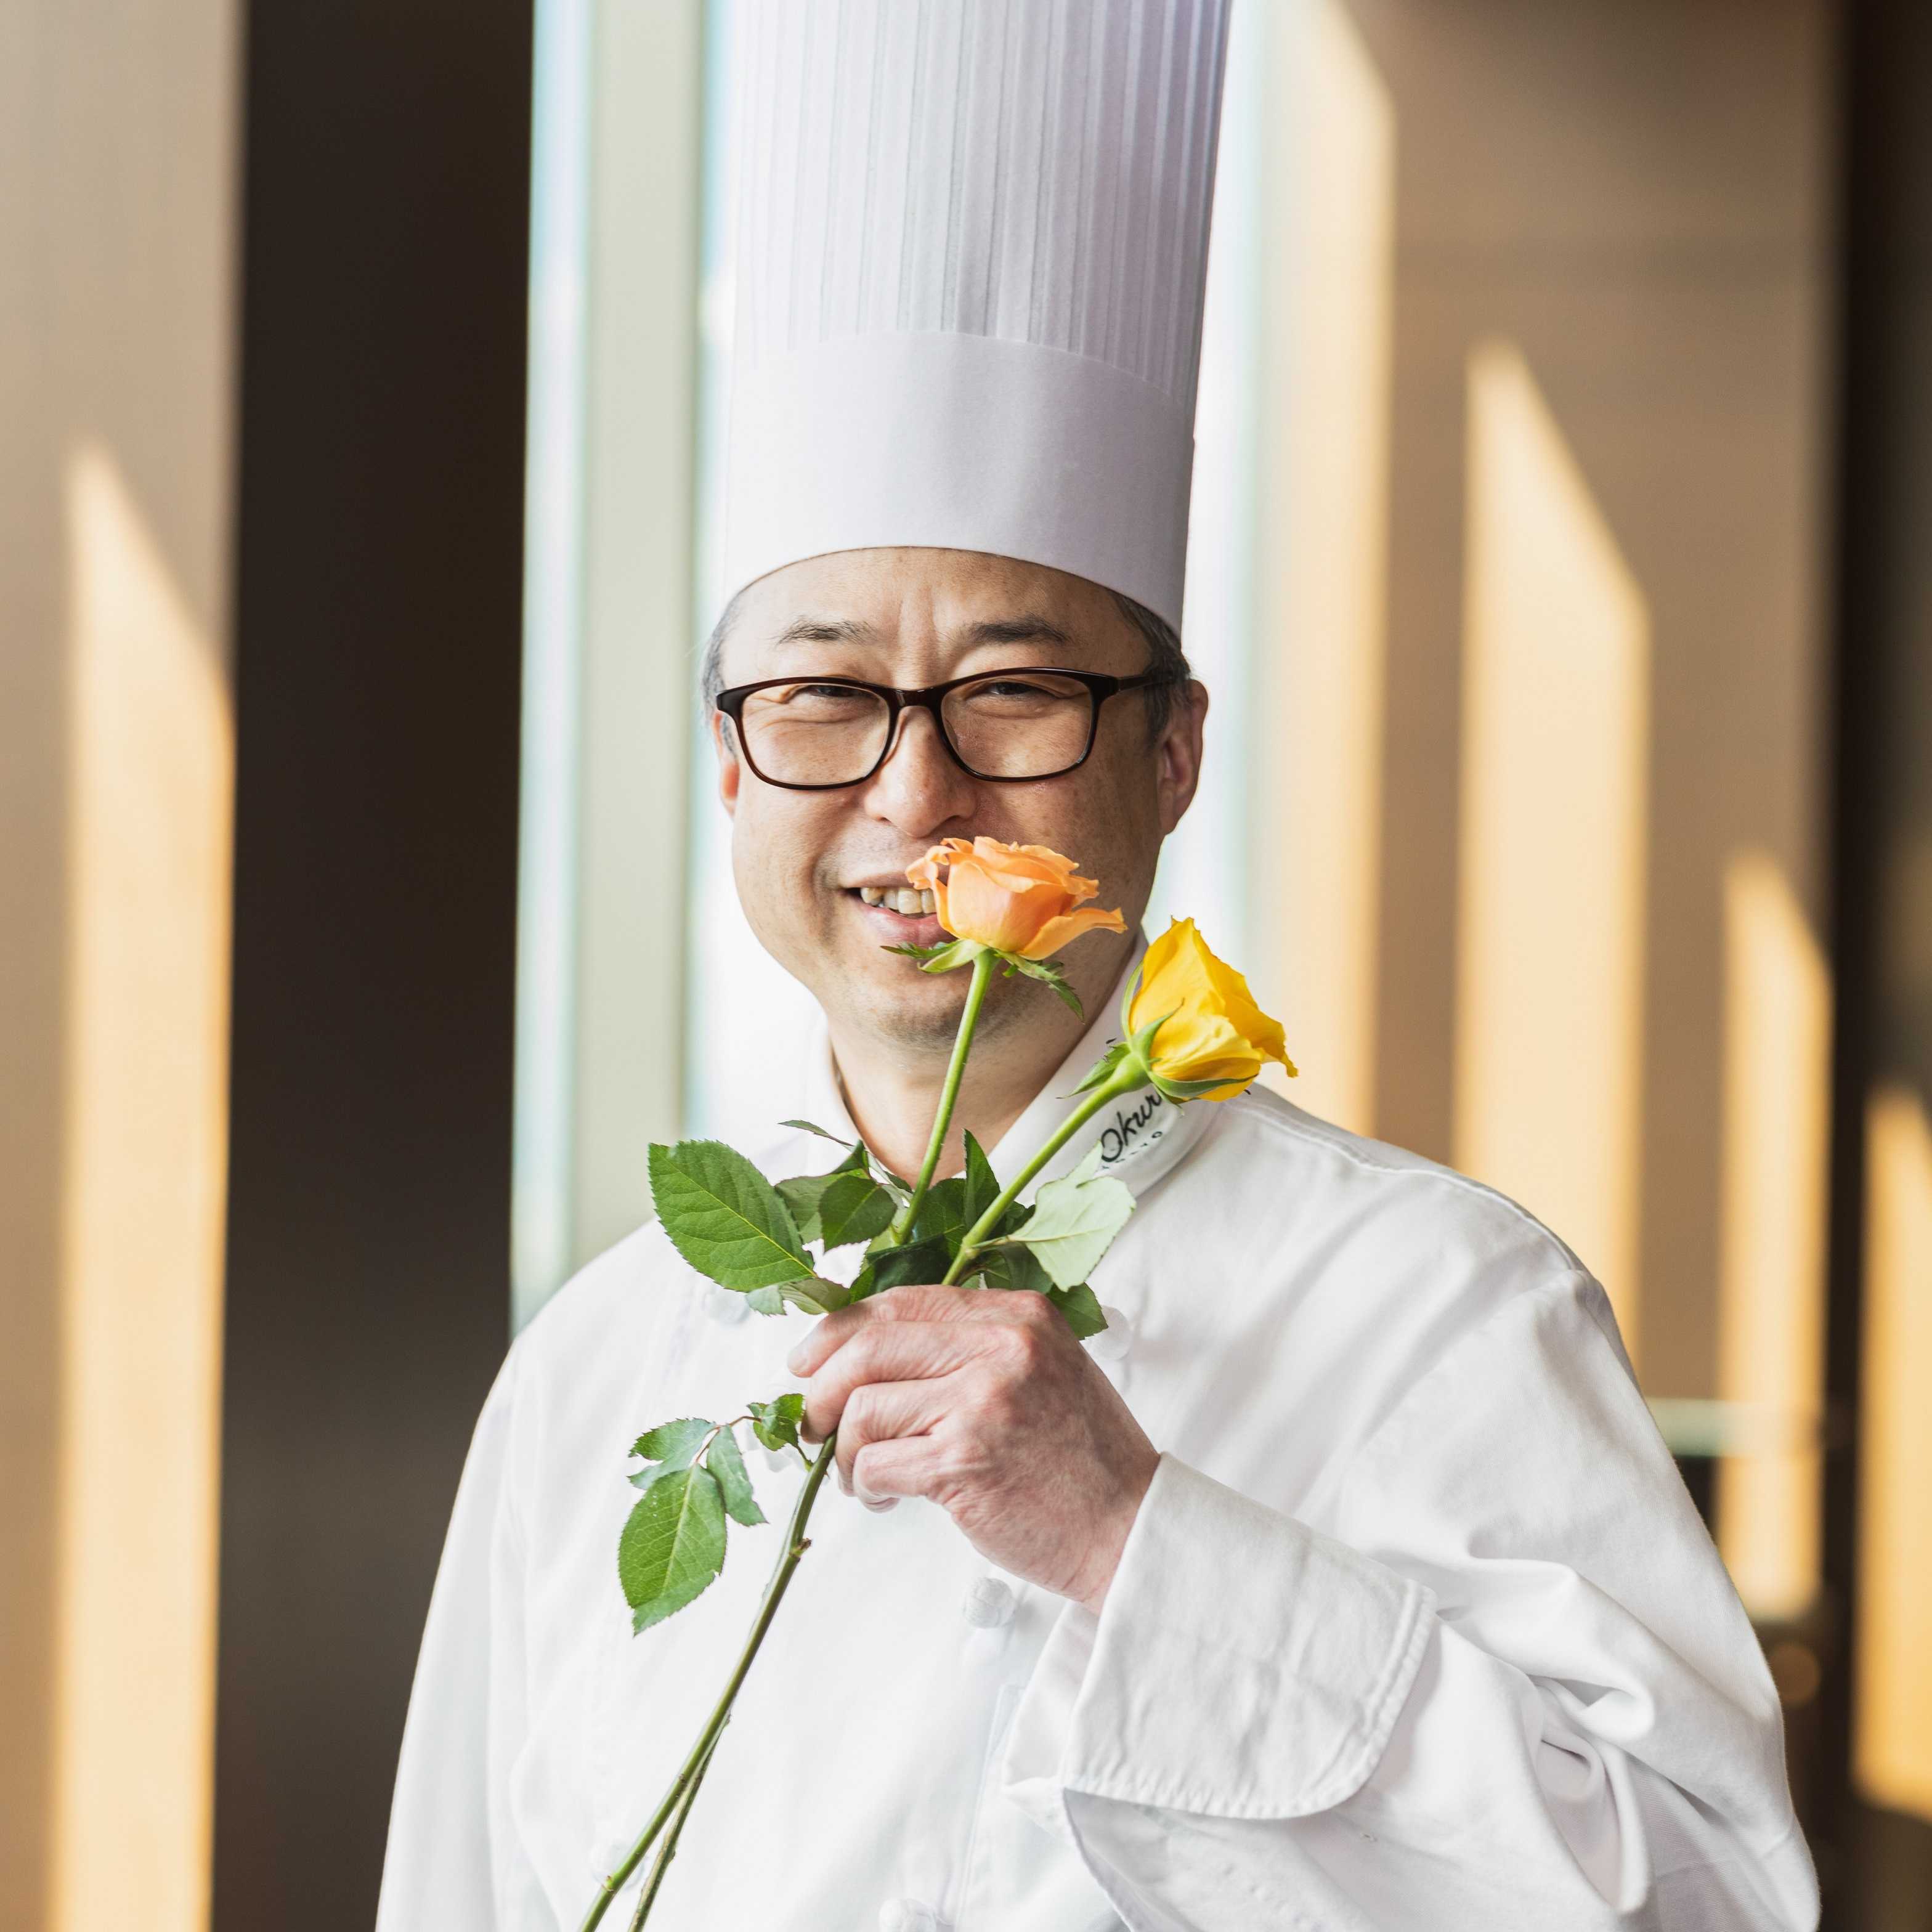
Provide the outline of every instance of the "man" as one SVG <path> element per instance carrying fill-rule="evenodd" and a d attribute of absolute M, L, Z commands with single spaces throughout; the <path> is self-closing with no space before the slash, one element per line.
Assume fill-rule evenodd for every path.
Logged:
<path fill-rule="evenodd" d="M 614 1574 L 625 1446 L 640 1426 L 682 1414 L 725 1416 L 801 1378 L 812 1434 L 838 1431 L 840 1482 L 871 1508 L 820 1507 L 810 1552 L 740 1699 L 652 1922 L 666 1928 L 1082 1932 L 1315 1928 L 1807 1927 L 1816 1892 L 1784 1789 L 1777 1701 L 1748 1624 L 1632 1382 L 1604 1295 L 1575 1255 L 1511 1203 L 1426 1161 L 1340 1132 L 1259 1091 L 1096 1118 L 1059 1157 L 1062 1172 L 1097 1142 L 1137 1210 L 1094 1277 L 1110 1328 L 1088 1351 L 1039 1297 L 924 1286 L 898 1289 L 818 1323 L 751 1319 L 647 1227 L 584 1270 L 518 1340 L 479 1423 L 433 1602 L 396 1792 L 382 1932 L 570 1928 L 627 1847 L 716 1698 L 764 1580 L 742 1555 L 696 1606 L 634 1638 Z M 934 919 L 896 897 L 908 865 L 940 838 L 984 834 L 1066 852 L 1125 910 L 1130 937 L 1089 934 L 1063 956 L 1090 1024 L 1026 980 L 994 983 L 956 1116 L 1010 1174 L 1052 1128 L 1107 1040 L 1159 850 L 1195 790 L 1205 705 L 1173 638 L 1222 10 L 1178 0 L 1102 8 L 882 9 L 814 2 L 754 13 L 746 54 L 749 157 L 733 451 L 732 599 L 706 668 L 737 889 L 758 940 L 814 993 L 825 1020 L 795 1085 L 774 1076 L 772 1111 L 857 1133 L 902 1172 L 921 1154 L 964 988 L 881 949 L 936 937 Z M 892 701 L 848 770 L 801 775 L 726 716 L 747 685 L 925 694 L 964 679 L 1088 706 L 1084 759 L 1002 739 L 998 771 L 953 705 Z M 824 1167 L 824 1144 L 793 1130 L 750 1152 L 778 1174 Z M 765 220 L 769 146 L 784 154 L 786 224 Z M 796 1466 L 760 1472 L 767 1515 L 782 1518 Z"/>

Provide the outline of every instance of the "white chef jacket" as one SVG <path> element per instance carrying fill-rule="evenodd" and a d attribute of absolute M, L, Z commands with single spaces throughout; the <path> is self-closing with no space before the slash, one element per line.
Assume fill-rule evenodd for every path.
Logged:
<path fill-rule="evenodd" d="M 1340 1131 L 1259 1089 L 1224 1104 L 1130 1097 L 1090 1123 L 1049 1170 L 1066 1171 L 1096 1138 L 1138 1209 L 1094 1277 L 1113 1324 L 1095 1352 L 1162 1456 L 1100 1616 L 988 1566 L 938 1508 L 914 1501 L 877 1516 L 830 1489 L 812 1520 L 812 1545 L 744 1690 L 652 1917 L 661 1932 L 1259 1932 L 1278 1927 L 1431 1932 L 1813 1927 L 1816 1887 L 1786 1794 L 1777 1699 L 1752 1632 L 1634 1384 L 1602 1289 L 1554 1235 L 1498 1194 L 1415 1156 Z M 564 1288 L 514 1343 L 478 1423 L 435 1587 L 400 1755 L 378 1932 L 570 1932 L 676 1772 L 720 1692 L 762 1593 L 802 1472 L 796 1459 L 752 1461 L 770 1528 L 733 1532 L 724 1574 L 692 1607 L 634 1636 L 615 1571 L 630 1442 L 644 1427 L 685 1414 L 722 1419 L 796 1384 L 783 1366 L 804 1320 L 760 1318 L 686 1266 L 654 1225 L 623 1240 Z M 1045 1138 L 1114 1027 L 1111 1006 L 993 1155 L 1008 1174 Z M 776 1079 L 772 1109 L 850 1132 L 820 1035 L 800 1095 Z M 824 1142 L 788 1132 L 754 1154 L 772 1175 L 821 1171 L 836 1157 Z M 635 1879 L 605 1922 L 628 1922 Z"/>

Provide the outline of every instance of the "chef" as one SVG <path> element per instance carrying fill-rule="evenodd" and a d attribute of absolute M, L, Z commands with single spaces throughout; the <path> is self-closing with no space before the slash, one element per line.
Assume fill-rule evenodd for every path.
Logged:
<path fill-rule="evenodd" d="M 1048 1173 L 1099 1147 L 1137 1209 L 1094 1278 L 1109 1327 L 1085 1349 L 1038 1296 L 908 1286 L 810 1324 L 754 1317 L 644 1228 L 570 1282 L 517 1340 L 483 1411 L 458 1494 L 424 1636 L 394 1801 L 380 1932 L 570 1932 L 670 1780 L 736 1658 L 771 1560 L 749 1532 L 698 1603 L 635 1636 L 614 1571 L 628 1442 L 644 1426 L 802 1388 L 812 1435 L 838 1430 L 839 1485 L 737 1705 L 651 1920 L 668 1932 L 1262 1932 L 1262 1928 L 1807 1928 L 1816 1890 L 1785 1788 L 1778 1702 L 1751 1631 L 1634 1385 L 1604 1294 L 1581 1258 L 1510 1201 L 1426 1160 L 1329 1126 L 1258 1088 L 1223 1102 L 1126 1103 L 1092 1120 Z M 957 1114 L 1009 1174 L 1042 1142 L 1108 1039 L 1160 849 L 1196 788 L 1205 702 L 1177 640 L 1226 0 L 758 0 L 738 50 L 742 178 L 724 609 L 706 670 L 736 886 L 757 938 L 816 996 L 824 1024 L 771 1081 L 770 1112 L 865 1138 L 901 1172 L 918 1165 L 967 978 L 921 974 L 884 947 L 938 936 L 904 868 L 942 838 L 982 835 L 1070 854 L 1126 916 L 1062 956 L 1090 1022 L 1024 979 L 994 982 Z M 759 695 L 822 684 L 856 725 L 803 751 Z M 829 1166 L 824 1142 L 790 1128 L 746 1150 L 775 1177 Z M 766 1516 L 781 1522 L 802 1476 L 796 1459 L 755 1471 Z"/>

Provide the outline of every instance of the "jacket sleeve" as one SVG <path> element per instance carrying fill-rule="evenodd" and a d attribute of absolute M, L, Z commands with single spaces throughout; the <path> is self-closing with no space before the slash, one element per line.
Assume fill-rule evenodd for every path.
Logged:
<path fill-rule="evenodd" d="M 1163 1457 L 1099 1618 L 1073 1605 L 1062 1613 L 1017 1712 L 1004 1768 L 1008 1796 L 1073 1841 L 1133 1932 L 1217 1932 L 1263 1924 L 1420 1932 L 1480 1924 L 1487 1932 L 1623 1927 L 1799 1932 L 1816 1924 L 1816 1882 L 1788 1803 L 1777 1700 L 1751 1630 L 1630 1378 L 1601 1289 L 1579 1274 L 1513 1299 L 1420 1378 L 1353 1460 L 1326 1534 Z"/>
<path fill-rule="evenodd" d="M 518 1357 L 513 1350 L 482 1408 L 461 1478 L 430 1605 L 402 1742 L 376 1922 L 377 1932 L 432 1932 L 460 1925 L 467 1932 L 526 1932 L 552 1924 L 506 1815 L 512 1766 L 526 1731 L 521 1544 L 508 1482 Z"/>

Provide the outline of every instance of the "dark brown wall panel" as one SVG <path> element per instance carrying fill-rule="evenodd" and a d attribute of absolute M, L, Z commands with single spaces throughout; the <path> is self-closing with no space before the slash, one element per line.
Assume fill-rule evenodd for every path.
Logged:
<path fill-rule="evenodd" d="M 372 1920 L 396 1750 L 437 1552 L 469 1432 L 507 1336 L 531 21 L 530 0 L 360 0 L 360 4 L 254 6 L 248 22 L 236 625 L 238 734 L 232 1168 L 226 1342 L 214 1922 L 220 1932 L 337 1932 Z"/>

